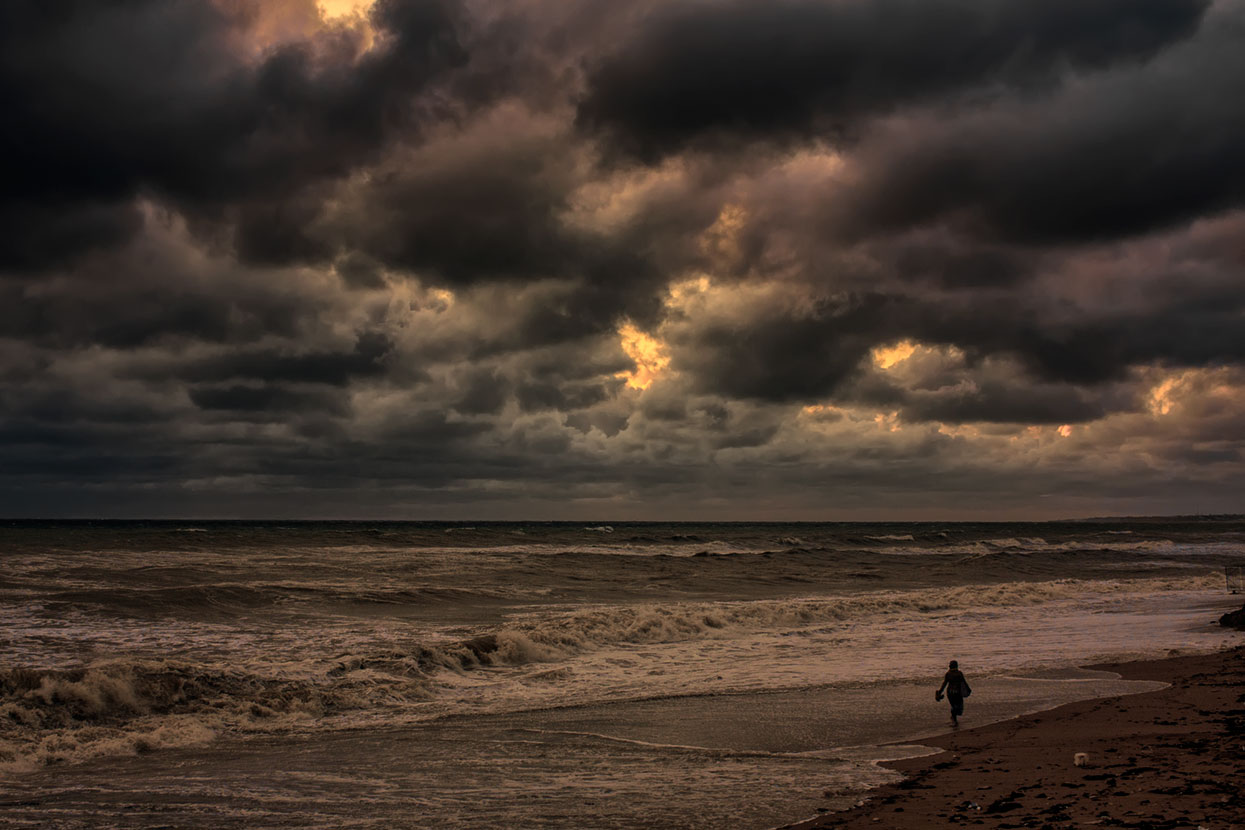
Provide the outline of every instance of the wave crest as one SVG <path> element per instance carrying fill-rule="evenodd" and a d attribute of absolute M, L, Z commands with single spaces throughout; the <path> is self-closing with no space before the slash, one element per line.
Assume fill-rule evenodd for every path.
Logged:
<path fill-rule="evenodd" d="M 735 631 L 796 628 L 880 616 L 974 610 L 979 608 L 1031 605 L 1080 597 L 1218 588 L 1223 577 L 1213 573 L 1203 575 L 1175 578 L 1123 580 L 1089 580 L 1067 579 L 1039 582 L 1018 582 L 898 591 L 885 591 L 847 596 L 775 600 L 635 606 L 604 606 L 528 623 L 495 635 L 499 638 L 521 636 L 532 644 L 525 656 L 538 655 L 533 659 L 549 659 L 610 645 L 667 643 L 706 637 L 729 637 Z"/>
<path fill-rule="evenodd" d="M 83 760 L 101 755 L 132 754 L 158 748 L 205 743 L 222 731 L 274 731 L 294 722 L 372 705 L 384 699 L 413 703 L 433 696 L 425 672 L 417 667 L 407 676 L 345 673 L 327 681 L 312 679 L 266 677 L 171 660 L 118 659 L 69 670 L 8 669 L 0 675 L 0 768 L 19 770 L 52 763 Z"/>

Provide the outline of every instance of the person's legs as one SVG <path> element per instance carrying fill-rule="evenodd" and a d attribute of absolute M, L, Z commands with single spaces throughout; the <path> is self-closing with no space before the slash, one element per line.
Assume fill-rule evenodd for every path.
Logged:
<path fill-rule="evenodd" d="M 950 704 L 951 712 L 951 721 L 953 725 L 958 725 L 958 717 L 963 714 L 963 698 L 959 696 L 948 695 L 948 700 Z"/>

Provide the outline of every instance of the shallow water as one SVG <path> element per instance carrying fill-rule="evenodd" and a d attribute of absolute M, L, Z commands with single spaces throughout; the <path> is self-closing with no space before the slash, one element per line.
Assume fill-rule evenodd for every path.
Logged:
<path fill-rule="evenodd" d="M 80 765 L 67 777 L 63 769 L 24 776 L 10 791 L 2 814 L 8 823 L 37 825 L 52 818 L 65 826 L 100 826 L 112 822 L 139 827 L 506 827 L 768 827 L 852 803 L 863 789 L 894 778 L 871 761 L 921 752 L 920 746 L 878 749 L 877 742 L 914 741 L 941 730 L 942 706 L 931 706 L 929 683 L 895 683 L 853 688 L 650 700 L 476 718 L 459 718 L 397 730 L 370 730 L 226 742 L 198 750 L 181 750 Z M 976 725 L 1086 697 L 1150 690 L 1163 684 L 1126 682 L 1095 676 L 1081 679 L 1035 680 L 1002 677 L 978 681 L 967 722 Z M 895 718 L 896 711 L 922 711 L 918 718 Z"/>

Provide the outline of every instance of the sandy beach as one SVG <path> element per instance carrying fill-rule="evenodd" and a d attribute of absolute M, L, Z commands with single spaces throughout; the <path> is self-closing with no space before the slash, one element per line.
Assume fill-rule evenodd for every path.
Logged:
<path fill-rule="evenodd" d="M 855 808 L 798 824 L 792 828 L 922 828 L 951 824 L 1006 828 L 1066 828 L 1092 826 L 1134 828 L 1203 828 L 1221 830 L 1245 827 L 1245 646 L 1214 654 L 1090 667 L 1119 673 L 1125 679 L 1164 681 L 1172 685 L 1157 691 L 1119 697 L 1088 700 L 976 729 L 966 728 L 921 743 L 943 750 L 937 754 L 886 764 L 908 776 L 904 781 L 875 790 L 870 799 Z M 1088 764 L 1074 765 L 1075 753 L 1087 753 Z"/>

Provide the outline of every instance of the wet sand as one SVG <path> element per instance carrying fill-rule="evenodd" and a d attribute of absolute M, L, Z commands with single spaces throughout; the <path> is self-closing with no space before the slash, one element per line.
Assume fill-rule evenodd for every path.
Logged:
<path fill-rule="evenodd" d="M 956 731 L 921 743 L 944 750 L 934 755 L 886 764 L 908 776 L 904 781 L 876 789 L 865 804 L 788 827 L 797 828 L 925 828 L 955 824 L 994 828 L 1077 828 L 1091 826 L 1160 830 L 1166 828 L 1245 829 L 1245 645 L 1222 653 L 1092 667 L 1117 672 L 1125 679 L 1165 681 L 1172 685 L 1153 692 L 1075 702 L 1033 715 L 971 729 L 972 697 L 965 726 Z M 1074 766 L 1074 753 L 1088 753 L 1088 766 Z"/>

